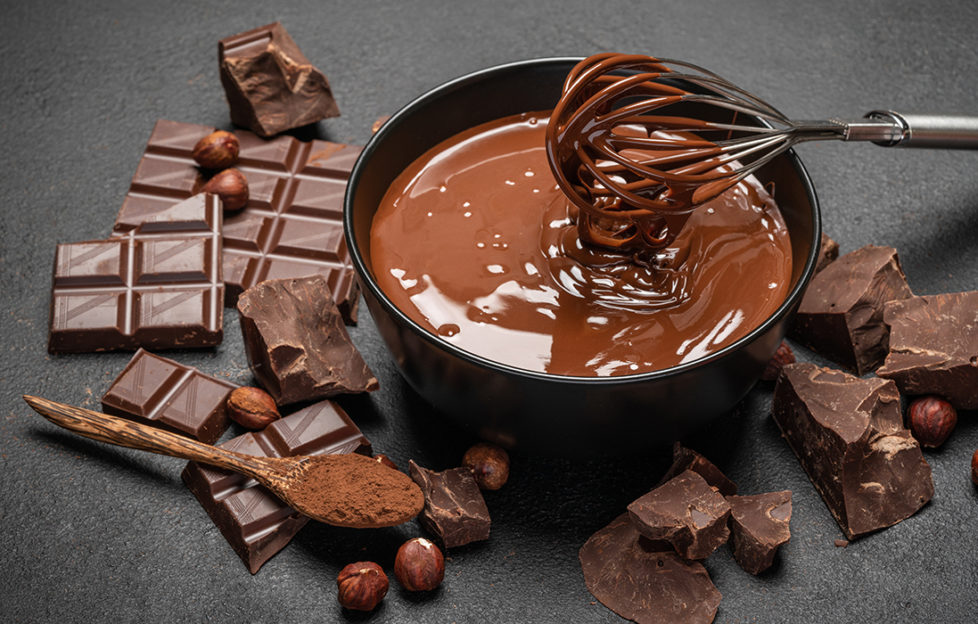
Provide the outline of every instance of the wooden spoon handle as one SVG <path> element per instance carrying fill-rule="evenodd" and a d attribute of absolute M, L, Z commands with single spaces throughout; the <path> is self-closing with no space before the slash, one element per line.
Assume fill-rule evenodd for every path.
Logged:
<path fill-rule="evenodd" d="M 157 428 L 97 412 L 32 396 L 24 395 L 25 400 L 31 408 L 53 423 L 87 438 L 111 444 L 196 461 L 242 473 L 265 482 L 270 478 L 269 472 L 278 468 L 266 459 L 232 452 Z"/>

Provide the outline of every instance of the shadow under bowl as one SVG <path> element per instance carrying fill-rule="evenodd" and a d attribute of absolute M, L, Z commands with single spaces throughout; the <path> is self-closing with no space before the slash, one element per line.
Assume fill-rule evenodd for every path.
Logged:
<path fill-rule="evenodd" d="M 368 308 L 404 379 L 443 414 L 486 439 L 518 450 L 558 456 L 574 456 L 641 451 L 677 440 L 726 414 L 748 393 L 782 340 L 814 269 L 820 238 L 820 216 L 814 188 L 799 158 L 790 150 L 764 166 L 755 175 L 763 185 L 773 184 L 776 200 L 788 228 L 794 262 L 789 296 L 765 322 L 732 344 L 700 360 L 662 370 L 632 375 L 608 377 L 569 377 L 519 369 L 464 351 L 418 325 L 392 303 L 375 281 L 370 263 L 370 233 L 373 216 L 392 181 L 411 163 L 434 145 L 478 124 L 525 112 L 551 109 L 559 98 L 563 80 L 580 58 L 540 58 L 502 65 L 465 75 L 426 92 L 399 111 L 370 140 L 352 171 L 344 203 L 345 238 Z"/>

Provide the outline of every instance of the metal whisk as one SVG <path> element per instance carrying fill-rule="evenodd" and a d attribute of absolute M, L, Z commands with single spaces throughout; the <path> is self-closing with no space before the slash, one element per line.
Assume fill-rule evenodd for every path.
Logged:
<path fill-rule="evenodd" d="M 557 182 L 579 209 L 578 226 L 580 238 L 592 244 L 624 251 L 657 250 L 671 243 L 695 207 L 717 196 L 799 142 L 818 140 L 871 141 L 884 146 L 929 147 L 978 149 L 978 117 L 899 114 L 892 111 L 872 111 L 862 120 L 793 121 L 764 101 L 703 68 L 684 62 L 640 55 L 606 54 L 592 56 L 575 66 L 564 83 L 563 92 L 547 127 L 547 153 Z"/>

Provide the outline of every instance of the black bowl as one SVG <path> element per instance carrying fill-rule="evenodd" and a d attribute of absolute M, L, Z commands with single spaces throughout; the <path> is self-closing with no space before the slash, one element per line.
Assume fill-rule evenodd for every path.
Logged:
<path fill-rule="evenodd" d="M 555 455 L 579 455 L 597 452 L 638 450 L 671 442 L 727 413 L 749 392 L 785 335 L 789 321 L 814 270 L 820 236 L 820 217 L 814 188 L 800 160 L 790 151 L 767 164 L 757 175 L 762 184 L 773 182 L 777 201 L 789 229 L 794 263 L 790 293 L 781 306 L 761 325 L 740 340 L 700 360 L 659 371 L 616 377 L 568 377 L 520 369 L 462 350 L 427 331 L 394 306 L 375 281 L 370 264 L 370 227 L 377 207 L 394 178 L 425 151 L 453 135 L 484 122 L 529 111 L 552 109 L 559 96 L 563 80 L 580 58 L 547 58 L 529 60 L 493 67 L 455 79 L 420 96 L 395 114 L 368 143 L 352 171 L 345 199 L 344 222 L 346 239 L 368 308 L 406 381 L 441 412 L 487 439 L 509 446 Z"/>

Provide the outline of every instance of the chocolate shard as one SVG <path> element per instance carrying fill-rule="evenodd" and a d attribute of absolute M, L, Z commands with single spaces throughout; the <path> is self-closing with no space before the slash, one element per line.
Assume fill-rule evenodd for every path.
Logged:
<path fill-rule="evenodd" d="M 797 363 L 785 367 L 775 389 L 772 408 L 774 418 L 786 440 L 849 540 L 892 525 L 912 515 L 931 499 L 934 489 L 930 469 L 917 442 L 903 424 L 899 393 L 894 382 L 877 378 L 861 379 L 837 370 L 823 368 L 807 363 Z"/>
<path fill-rule="evenodd" d="M 790 538 L 789 526 L 792 510 L 791 501 L 792 493 L 788 490 L 754 495 L 725 497 L 731 508 L 730 524 L 732 545 L 735 559 L 745 571 L 756 575 L 770 567 L 780 546 L 788 542 Z"/>
<path fill-rule="evenodd" d="M 591 536 L 578 553 L 587 588 L 594 597 L 621 617 L 643 624 L 707 624 L 713 621 L 722 597 L 702 564 L 684 560 L 671 549 L 662 550 L 640 535 L 625 513 Z"/>
<path fill-rule="evenodd" d="M 301 141 L 288 135 L 267 141 L 246 130 L 235 130 L 240 146 L 239 169 L 248 180 L 250 197 L 244 208 L 225 217 L 223 225 L 223 278 L 226 285 L 224 306 L 233 306 L 242 292 L 260 282 L 270 279 L 322 274 L 327 276 L 333 296 L 349 324 L 356 324 L 359 290 L 343 234 L 342 204 L 348 178 L 362 148 L 319 140 Z M 126 231 L 199 191 L 206 181 L 191 155 L 196 142 L 214 131 L 214 127 L 158 120 L 134 175 L 116 222 L 116 231 Z"/>
<path fill-rule="evenodd" d="M 878 376 L 893 380 L 902 392 L 909 395 L 934 394 L 943 397 L 958 409 L 971 410 L 978 409 L 978 291 L 970 291 L 917 297 L 888 303 L 884 311 L 884 321 L 890 328 L 890 350 L 883 367 L 876 372 Z"/>
<path fill-rule="evenodd" d="M 222 210 L 218 196 L 200 194 L 189 198 L 158 215 L 139 222 L 127 222 L 126 228 L 111 239 L 58 245 L 54 263 L 48 350 L 52 353 L 72 353 L 146 348 L 161 349 L 216 346 L 223 340 Z"/>
<path fill-rule="evenodd" d="M 868 245 L 844 256 L 833 262 L 812 279 L 801 302 L 789 335 L 814 351 L 861 375 L 875 370 L 887 353 L 889 331 L 883 321 L 883 306 L 888 301 L 907 298 L 912 296 L 894 248 Z"/>
<path fill-rule="evenodd" d="M 704 478 L 692 470 L 687 470 L 628 505 L 628 512 L 633 524 L 640 533 L 651 540 L 669 542 L 684 559 L 704 559 L 729 538 L 727 523 L 731 507 L 717 490 L 710 486 Z"/>
<path fill-rule="evenodd" d="M 438 472 L 422 468 L 412 460 L 409 463 L 409 473 L 413 480 L 420 486 L 425 498 L 424 508 L 420 516 L 421 525 L 447 548 L 460 546 L 473 542 L 489 539 L 491 519 L 482 494 L 474 478 L 470 469 L 461 467 Z"/>
<path fill-rule="evenodd" d="M 219 40 L 220 77 L 228 100 L 232 123 L 250 129 L 260 136 L 269 137 L 289 129 L 300 127 L 340 114 L 326 76 L 311 64 L 281 24 L 277 22 Z"/>
<path fill-rule="evenodd" d="M 369 392 L 378 389 L 378 382 L 351 341 L 323 276 L 315 275 L 309 277 L 272 280 L 260 283 L 243 293 L 238 302 L 246 351 L 253 374 L 279 405 L 349 393 Z"/>
<path fill-rule="evenodd" d="M 711 462 L 698 452 L 683 446 L 678 441 L 673 444 L 673 463 L 657 485 L 661 485 L 688 469 L 697 473 L 706 480 L 709 485 L 716 488 L 722 495 L 727 496 L 737 494 L 737 485 L 728 478 Z"/>
<path fill-rule="evenodd" d="M 820 248 L 815 271 L 818 273 L 839 257 L 839 247 L 838 243 L 829 237 L 823 232 L 821 235 Z"/>
<path fill-rule="evenodd" d="M 229 419 L 226 409 L 227 398 L 238 385 L 202 373 L 196 369 L 139 349 L 102 398 L 103 412 L 187 435 L 208 444 L 215 442 L 229 426 Z"/>
<path fill-rule="evenodd" d="M 183 480 L 252 574 L 256 573 L 265 562 L 287 545 L 292 538 L 310 520 L 291 508 L 254 480 L 243 475 L 190 461 L 181 474 Z M 220 445 L 223 449 L 263 457 L 351 453 L 370 454 L 372 446 L 342 408 L 331 401 L 322 401 L 277 420 L 261 431 L 243 434 Z"/>

